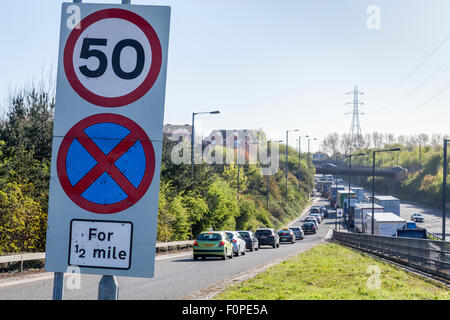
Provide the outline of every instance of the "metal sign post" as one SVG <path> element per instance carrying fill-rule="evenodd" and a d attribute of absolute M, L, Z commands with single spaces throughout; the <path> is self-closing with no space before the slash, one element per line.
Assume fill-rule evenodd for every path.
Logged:
<path fill-rule="evenodd" d="M 130 5 L 130 1 L 121 0 L 121 4 L 63 3 L 62 7 L 53 138 L 45 270 L 55 272 L 54 299 L 62 299 L 63 278 L 69 267 L 78 267 L 81 274 L 97 274 L 103 276 L 99 284 L 99 299 L 118 299 L 118 285 L 115 276 L 122 276 L 150 278 L 154 276 L 154 269 L 161 158 L 162 154 L 163 127 L 170 16 L 170 6 Z M 73 11 L 78 13 L 75 24 Z"/>

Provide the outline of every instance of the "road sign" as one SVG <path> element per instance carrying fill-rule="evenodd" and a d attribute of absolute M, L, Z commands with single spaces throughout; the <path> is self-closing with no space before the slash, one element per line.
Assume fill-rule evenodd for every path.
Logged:
<path fill-rule="evenodd" d="M 153 177 L 155 166 L 155 157 L 152 143 L 144 131 L 133 121 L 120 115 L 110 114 L 97 114 L 84 119 L 69 130 L 62 142 L 58 154 L 57 165 L 58 177 L 65 192 L 77 205 L 91 212 L 111 214 L 127 209 L 141 199 L 150 185 Z"/>
<path fill-rule="evenodd" d="M 46 256 L 46 271 L 67 272 L 67 267 L 78 266 L 81 273 L 142 277 L 153 277 L 159 192 L 159 184 L 161 160 L 170 14 L 170 7 L 162 6 L 120 5 L 82 3 L 76 4 L 64 3 L 62 7 L 52 154 Z M 74 24 L 72 15 L 75 11 L 80 13 L 79 23 Z"/>
<path fill-rule="evenodd" d="M 336 212 L 337 217 L 339 218 L 343 217 L 343 209 L 337 209 Z"/>
<path fill-rule="evenodd" d="M 75 28 L 70 34 L 64 49 L 64 67 L 67 78 L 72 87 L 81 97 L 94 104 L 105 107 L 115 107 L 127 105 L 139 99 L 151 89 L 157 78 L 161 69 L 162 55 L 160 41 L 151 24 L 139 15 L 128 10 L 115 8 L 109 8 L 96 11 L 83 19 L 80 23 L 81 28 Z"/>

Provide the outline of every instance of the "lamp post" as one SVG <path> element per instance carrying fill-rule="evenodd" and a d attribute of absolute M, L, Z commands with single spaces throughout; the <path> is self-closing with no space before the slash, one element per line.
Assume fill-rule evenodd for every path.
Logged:
<path fill-rule="evenodd" d="M 300 179 L 301 175 L 301 138 L 303 137 L 307 138 L 310 136 L 306 135 L 304 136 L 299 136 L 298 139 L 298 143 L 299 157 L 298 178 L 299 192 L 301 189 Z"/>
<path fill-rule="evenodd" d="M 220 114 L 220 111 L 213 111 L 209 112 L 196 112 L 198 113 L 193 112 L 192 115 L 192 123 L 191 142 L 191 178 L 193 181 L 194 175 L 194 157 L 195 129 L 194 125 L 195 121 L 195 116 L 201 114 Z"/>
<path fill-rule="evenodd" d="M 270 192 L 269 187 L 269 175 L 266 175 L 266 187 L 267 191 L 266 192 L 267 210 L 269 210 L 269 196 Z M 268 140 L 267 143 L 267 152 L 269 151 L 270 143 L 272 142 L 276 142 L 280 143 L 284 141 L 280 140 L 275 140 L 277 141 Z"/>
<path fill-rule="evenodd" d="M 450 141 L 450 140 L 446 139 L 444 139 L 443 153 L 443 198 L 442 219 L 442 237 L 443 241 L 445 241 L 446 229 L 446 201 L 447 181 L 447 146 Z"/>
<path fill-rule="evenodd" d="M 289 132 L 297 132 L 300 130 L 296 129 L 294 130 L 286 130 L 286 155 L 285 176 L 286 174 L 285 181 L 286 179 L 285 184 L 286 189 L 285 192 L 285 198 L 287 202 L 288 194 L 288 136 Z"/>
<path fill-rule="evenodd" d="M 352 161 L 352 157 L 357 156 L 365 156 L 365 154 L 363 153 L 358 153 L 360 154 L 356 154 L 344 155 L 344 157 L 349 158 L 349 170 L 348 185 L 348 189 L 347 208 L 347 222 L 348 232 L 350 232 L 350 199 L 351 181 L 351 175 Z"/>
<path fill-rule="evenodd" d="M 381 150 L 374 150 L 373 153 L 373 157 L 372 184 L 372 208 L 371 227 L 371 233 L 373 236 L 374 232 L 374 198 L 375 190 L 374 192 L 375 186 L 375 165 L 376 153 L 381 152 L 388 152 L 399 151 L 402 149 L 398 148 L 393 148 L 395 149 Z"/>

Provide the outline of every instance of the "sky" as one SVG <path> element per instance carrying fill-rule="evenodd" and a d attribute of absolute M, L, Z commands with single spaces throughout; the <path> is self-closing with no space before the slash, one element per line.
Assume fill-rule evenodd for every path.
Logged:
<path fill-rule="evenodd" d="M 353 96 L 345 93 L 352 91 L 355 85 L 363 92 L 360 121 L 363 134 L 375 131 L 395 134 L 450 133 L 450 2 L 446 0 L 413 0 L 277 0 L 248 0 L 244 1 L 192 0 L 166 1 L 132 0 L 132 4 L 170 5 L 172 9 L 169 49 L 165 115 L 165 124 L 190 124 L 192 112 L 220 110 L 221 115 L 203 115 L 196 117 L 196 132 L 206 136 L 212 129 L 264 129 L 272 139 L 285 139 L 286 130 L 299 129 L 299 133 L 322 140 L 328 133 L 349 133 L 352 119 L 351 113 Z M 1 111 L 5 112 L 8 95 L 16 89 L 42 77 L 56 73 L 61 9 L 61 0 L 2 0 L 0 14 L 0 32 L 2 43 L 0 54 L 0 85 Z M 379 29 L 368 28 L 367 21 L 373 18 L 373 11 L 367 11 L 373 4 L 379 8 Z M 296 133 L 291 133 L 288 141 L 295 147 Z M 319 150 L 319 142 L 311 142 L 311 151 Z M 120 3 L 120 1 L 97 1 L 83 2 L 104 3 Z M 307 139 L 302 139 L 302 149 L 307 147 Z"/>

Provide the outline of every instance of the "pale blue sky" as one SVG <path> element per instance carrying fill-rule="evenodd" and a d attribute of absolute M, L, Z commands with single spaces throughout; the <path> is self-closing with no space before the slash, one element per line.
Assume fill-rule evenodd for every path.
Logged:
<path fill-rule="evenodd" d="M 434 51 L 450 32 L 450 2 L 446 0 L 370 0 L 250 0 L 242 1 L 194 0 L 164 1 L 132 0 L 133 4 L 171 5 L 172 11 L 169 50 L 165 122 L 175 124 L 190 123 L 192 111 L 221 110 L 221 115 L 197 117 L 200 131 L 206 134 L 213 128 L 230 129 L 262 128 L 268 131 L 271 137 L 285 139 L 285 129 L 300 129 L 302 133 L 321 138 L 331 132 L 350 132 L 351 115 L 343 115 L 352 108 L 343 104 L 353 99 L 345 95 L 356 83 L 364 93 L 361 122 L 363 133 L 377 131 L 397 134 L 438 133 L 450 133 L 450 70 L 445 63 L 450 61 L 450 38 L 421 66 L 422 62 Z M 6 99 L 9 89 L 22 85 L 39 76 L 42 70 L 56 70 L 61 1 L 43 0 L 1 0 L 0 28 L 2 42 L 0 54 L 0 96 Z M 366 8 L 376 4 L 381 10 L 381 30 L 368 30 Z M 120 1 L 97 1 L 85 2 L 106 3 L 119 3 Z M 291 134 L 289 142 L 295 143 L 295 134 Z M 318 143 L 311 148 L 317 150 Z"/>

